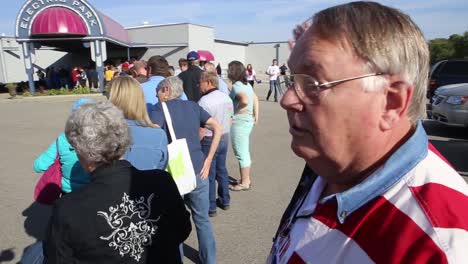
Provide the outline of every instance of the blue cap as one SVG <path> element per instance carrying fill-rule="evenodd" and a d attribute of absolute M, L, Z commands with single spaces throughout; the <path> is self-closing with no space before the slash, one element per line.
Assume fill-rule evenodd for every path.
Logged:
<path fill-rule="evenodd" d="M 93 101 L 93 99 L 85 98 L 81 98 L 76 101 L 75 102 L 72 106 L 72 110 L 76 110 L 77 109 L 82 105 Z"/>
<path fill-rule="evenodd" d="M 187 60 L 190 61 L 199 60 L 199 54 L 195 51 L 190 51 L 187 55 Z"/>

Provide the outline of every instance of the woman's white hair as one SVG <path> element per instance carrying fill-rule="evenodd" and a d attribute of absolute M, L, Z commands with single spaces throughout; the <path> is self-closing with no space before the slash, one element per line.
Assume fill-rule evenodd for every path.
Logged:
<path fill-rule="evenodd" d="M 130 133 L 129 128 L 122 112 L 110 102 L 106 101 L 98 101 L 84 104 L 71 113 L 66 123 L 65 132 L 67 139 L 81 157 L 94 164 L 107 164 L 122 157 L 131 143 Z"/>
<path fill-rule="evenodd" d="M 171 97 L 178 98 L 182 95 L 184 91 L 183 88 L 183 83 L 181 79 L 179 77 L 175 76 L 170 76 L 172 77 L 168 77 L 160 82 L 158 85 L 157 90 L 158 90 L 164 87 L 169 87 L 171 92 Z"/>

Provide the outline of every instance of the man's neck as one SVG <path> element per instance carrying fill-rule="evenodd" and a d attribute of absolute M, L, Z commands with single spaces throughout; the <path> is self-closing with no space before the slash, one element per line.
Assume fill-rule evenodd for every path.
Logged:
<path fill-rule="evenodd" d="M 316 172 L 327 181 L 327 185 L 322 195 L 324 197 L 333 194 L 343 192 L 357 185 L 363 181 L 384 165 L 391 155 L 399 149 L 414 133 L 415 129 L 410 126 L 407 127 L 403 126 L 393 133 L 376 137 L 374 144 L 367 144 L 367 146 L 356 149 L 356 155 L 346 162 L 339 163 L 338 161 L 320 161 L 309 164 L 310 168 L 317 168 Z"/>
<path fill-rule="evenodd" d="M 208 95 L 208 94 L 217 90 L 219 89 L 215 87 L 211 87 L 213 88 L 210 88 L 204 92 L 203 91 L 203 96 Z"/>

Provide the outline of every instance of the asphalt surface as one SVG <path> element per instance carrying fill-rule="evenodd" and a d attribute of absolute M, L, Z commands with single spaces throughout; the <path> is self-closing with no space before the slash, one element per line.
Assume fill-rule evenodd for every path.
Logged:
<path fill-rule="evenodd" d="M 217 242 L 217 255 L 218 263 L 238 264 L 263 263 L 271 246 L 271 242 L 282 212 L 289 201 L 303 167 L 303 161 L 293 155 L 289 147 L 290 139 L 285 112 L 276 103 L 260 101 L 261 113 L 260 122 L 254 129 L 251 140 L 252 144 L 252 178 L 253 184 L 251 190 L 232 194 L 231 210 L 227 211 L 218 210 L 218 215 L 212 219 L 213 226 Z M 41 206 L 32 201 L 33 188 L 40 175 L 32 171 L 33 162 L 63 130 L 65 121 L 73 103 L 79 97 L 63 97 L 8 100 L 0 97 L 0 112 L 2 116 L 0 120 L 0 222 L 1 226 L 0 245 L 0 263 L 17 263 L 27 246 L 43 238 L 50 210 L 47 206 Z M 468 155 L 468 141 L 467 130 L 450 128 L 429 121 L 424 124 L 431 135 L 431 141 L 462 174 L 468 172 L 468 164 L 464 155 Z M 196 263 L 197 248 L 196 233 L 193 231 L 185 246 L 186 263 Z M 228 169 L 232 178 L 239 178 L 237 163 L 230 150 L 228 158 Z M 266 86 L 256 88 L 259 98 L 264 99 L 266 94 Z"/>

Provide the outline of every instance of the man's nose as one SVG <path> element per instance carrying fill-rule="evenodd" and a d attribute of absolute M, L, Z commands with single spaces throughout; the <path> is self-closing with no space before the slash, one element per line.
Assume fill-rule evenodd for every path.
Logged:
<path fill-rule="evenodd" d="M 303 104 L 302 102 L 297 95 L 297 93 L 293 90 L 295 89 L 287 89 L 283 96 L 282 97 L 280 103 L 281 107 L 285 109 L 286 110 L 293 111 L 297 111 L 299 112 L 303 110 Z"/>

